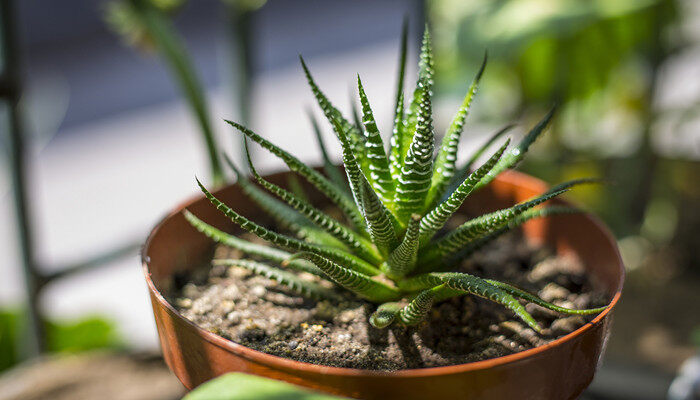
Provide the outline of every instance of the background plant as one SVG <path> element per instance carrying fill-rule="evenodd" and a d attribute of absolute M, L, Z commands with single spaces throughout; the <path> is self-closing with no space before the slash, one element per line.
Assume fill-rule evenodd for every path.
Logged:
<path fill-rule="evenodd" d="M 536 208 L 541 204 L 565 192 L 573 186 L 595 181 L 591 179 L 580 179 L 563 183 L 528 201 L 471 219 L 450 232 L 444 232 L 444 225 L 472 192 L 488 184 L 501 172 L 515 166 L 547 126 L 553 115 L 552 110 L 513 148 L 508 148 L 510 140 L 506 140 L 488 160 L 472 172 L 468 172 L 470 165 L 457 166 L 457 147 L 469 109 L 485 67 L 486 57 L 446 133 L 436 156 L 432 112 L 433 58 L 428 29 L 424 34 L 420 57 L 418 81 L 411 97 L 405 102 L 403 86 L 406 57 L 406 32 L 404 28 L 396 97 L 396 109 L 390 147 L 387 153 L 359 75 L 357 81 L 362 114 L 360 126 L 343 117 L 319 89 L 303 59 L 301 63 L 314 95 L 340 142 L 347 181 L 331 180 L 241 124 L 226 121 L 244 135 L 283 160 L 291 170 L 302 176 L 344 213 L 345 223 L 332 218 L 310 204 L 301 193 L 293 193 L 266 180 L 258 174 L 249 156 L 248 162 L 254 178 L 267 192 L 254 185 L 230 162 L 244 191 L 282 226 L 297 235 L 292 237 L 268 229 L 239 214 L 216 198 L 198 181 L 199 186 L 211 203 L 242 228 L 283 249 L 279 250 L 245 241 L 208 225 L 189 212 L 185 214 L 191 224 L 216 241 L 262 259 L 280 264 L 287 270 L 251 259 L 216 259 L 213 264 L 242 267 L 275 280 L 304 295 L 319 299 L 337 300 L 339 296 L 318 284 L 302 279 L 288 270 L 306 271 L 331 281 L 360 297 L 380 305 L 370 319 L 372 326 L 384 328 L 396 321 L 411 326 L 423 320 L 433 303 L 464 294 L 476 295 L 505 306 L 537 332 L 541 328 L 518 300 L 524 300 L 558 312 L 570 314 L 594 314 L 604 309 L 575 310 L 558 307 L 508 284 L 463 273 L 449 272 L 456 263 L 490 240 L 532 218 L 577 211 L 567 207 Z M 495 133 L 492 143 L 505 133 L 505 129 Z"/>

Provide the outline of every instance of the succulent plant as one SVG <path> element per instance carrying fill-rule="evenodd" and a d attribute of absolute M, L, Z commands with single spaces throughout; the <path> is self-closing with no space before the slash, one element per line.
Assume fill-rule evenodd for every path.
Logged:
<path fill-rule="evenodd" d="M 583 179 L 562 183 L 533 199 L 471 219 L 448 232 L 444 225 L 471 193 L 488 184 L 501 172 L 516 165 L 539 135 L 545 130 L 552 116 L 551 111 L 512 149 L 507 139 L 482 165 L 471 171 L 475 160 L 506 132 L 507 128 L 500 131 L 459 169 L 456 164 L 459 138 L 486 63 L 486 56 L 435 156 L 432 111 L 433 62 L 429 32 L 426 28 L 422 43 L 417 84 L 406 107 L 403 90 L 406 55 L 406 30 L 404 26 L 394 122 L 388 155 L 359 75 L 357 81 L 361 110 L 354 123 L 346 119 L 319 89 L 303 59 L 301 63 L 314 95 L 340 142 L 346 180 L 328 158 L 315 121 L 314 126 L 324 157 L 324 175 L 241 124 L 226 121 L 246 137 L 246 153 L 255 184 L 228 159 L 243 191 L 292 236 L 270 230 L 241 215 L 219 200 L 198 181 L 199 186 L 211 203 L 243 229 L 270 243 L 275 247 L 250 242 L 221 231 L 185 211 L 186 218 L 197 229 L 218 243 L 235 248 L 252 257 L 248 259 L 214 259 L 213 264 L 241 267 L 274 280 L 305 296 L 337 302 L 348 291 L 379 306 L 369 319 L 374 327 L 383 328 L 395 323 L 415 325 L 425 318 L 433 304 L 456 296 L 475 295 L 503 305 L 538 333 L 541 329 L 520 301 L 530 302 L 557 312 L 569 314 L 595 314 L 605 308 L 578 310 L 559 307 L 506 283 L 482 278 L 461 272 L 450 272 L 456 263 L 501 234 L 533 218 L 579 211 L 565 206 L 536 207 L 578 185 L 596 180 Z M 329 199 L 343 214 L 343 218 L 333 218 L 310 204 L 300 190 L 290 191 L 268 181 L 257 173 L 249 156 L 247 140 L 251 140 L 283 160 L 290 169 L 300 175 Z M 298 272 L 307 272 L 332 282 L 344 290 L 332 290 L 299 276 Z"/>

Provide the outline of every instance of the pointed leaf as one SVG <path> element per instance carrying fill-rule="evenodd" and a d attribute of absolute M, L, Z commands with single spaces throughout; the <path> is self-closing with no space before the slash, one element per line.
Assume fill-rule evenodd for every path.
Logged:
<path fill-rule="evenodd" d="M 247 128 L 232 121 L 224 120 L 228 123 L 233 126 L 242 133 L 284 161 L 291 170 L 300 174 L 309 182 L 332 201 L 335 205 L 339 207 L 354 224 L 359 227 L 363 225 L 362 217 L 351 199 L 346 193 L 337 187 L 319 172 L 307 166 L 295 157 Z"/>
<path fill-rule="evenodd" d="M 384 206 L 375 193 L 364 178 L 364 176 L 360 176 L 360 197 L 362 210 L 371 239 L 377 248 L 384 257 L 388 256 L 390 253 L 398 244 L 396 232 L 398 223 L 395 223 L 392 215 Z"/>
<path fill-rule="evenodd" d="M 324 171 L 331 181 L 343 190 L 347 190 L 347 184 L 340 171 L 332 161 L 330 158 L 324 142 L 322 136 L 318 123 L 312 112 L 308 110 L 308 113 L 317 142 L 322 155 L 324 166 Z"/>
<path fill-rule="evenodd" d="M 501 157 L 511 140 L 507 140 L 492 157 L 478 169 L 468 176 L 464 181 L 447 199 L 432 210 L 428 212 L 421 222 L 420 233 L 420 241 L 422 245 L 428 242 L 437 231 L 441 229 L 450 217 L 460 208 L 464 201 L 488 172 L 492 169 Z"/>
<path fill-rule="evenodd" d="M 598 314 L 607 308 L 607 306 L 590 309 L 571 309 L 563 307 L 547 302 L 540 298 L 534 295 L 503 282 L 486 279 L 487 282 L 516 297 L 531 303 L 536 304 L 544 308 L 552 310 L 560 313 L 572 315 L 585 315 Z"/>
<path fill-rule="evenodd" d="M 249 242 L 224 232 L 202 221 L 187 210 L 183 210 L 183 214 L 187 221 L 197 230 L 216 242 L 241 251 L 249 255 L 259 257 L 269 261 L 280 263 L 292 255 L 288 252 L 265 245 L 261 245 Z M 313 264 L 305 260 L 297 260 L 288 264 L 290 268 L 324 277 L 325 275 Z"/>
<path fill-rule="evenodd" d="M 384 272 L 392 279 L 400 278 L 410 273 L 414 268 L 416 263 L 419 245 L 419 229 L 421 221 L 421 217 L 417 214 L 413 214 L 410 219 L 404 236 L 400 244 L 391 254 L 388 260 L 386 269 Z"/>
<path fill-rule="evenodd" d="M 337 249 L 323 247 L 307 243 L 269 230 L 259 225 L 237 213 L 214 196 L 198 181 L 197 182 L 200 188 L 210 202 L 219 210 L 227 216 L 235 223 L 247 231 L 254 234 L 264 240 L 268 241 L 289 251 L 303 251 L 314 252 L 335 261 L 342 263 L 345 267 L 371 275 L 377 275 L 381 272 L 369 263 L 355 256 Z"/>
<path fill-rule="evenodd" d="M 468 115 L 473 98 L 477 91 L 478 85 L 486 65 L 487 57 L 485 53 L 482 64 L 467 93 L 460 108 L 455 116 L 442 141 L 440 149 L 435 162 L 430 191 L 427 200 L 427 204 L 429 209 L 433 208 L 440 200 L 445 192 L 455 172 L 455 166 L 460 138 L 463 130 L 465 120 Z"/>
<path fill-rule="evenodd" d="M 278 282 L 278 283 L 287 287 L 299 294 L 317 300 L 331 300 L 340 301 L 342 298 L 331 290 L 312 282 L 304 280 L 293 274 L 283 270 L 258 262 L 252 260 L 238 259 L 216 259 L 212 261 L 213 265 L 231 266 L 244 268 L 256 274 Z"/>
<path fill-rule="evenodd" d="M 376 121 L 365 92 L 359 74 L 357 80 L 360 99 L 362 107 L 362 119 L 366 135 L 365 145 L 370 176 L 370 182 L 379 195 L 383 198 L 385 203 L 390 205 L 393 200 L 394 188 L 394 182 L 390 173 L 389 166 L 389 162 L 385 150 L 384 145 L 377 126 Z"/>
<path fill-rule="evenodd" d="M 531 144 L 542 134 L 549 124 L 553 116 L 555 110 L 553 107 L 537 125 L 532 128 L 516 147 L 504 155 L 499 162 L 483 180 L 477 185 L 477 189 L 486 185 L 502 172 L 507 169 L 514 167 L 517 163 L 523 159 Z"/>
<path fill-rule="evenodd" d="M 320 228 L 327 232 L 350 248 L 354 253 L 372 263 L 378 264 L 382 261 L 381 257 L 376 251 L 371 244 L 354 232 L 345 227 L 316 208 L 306 201 L 286 190 L 266 180 L 258 174 L 253 164 L 246 144 L 245 148 L 250 169 L 258 183 L 266 189 L 277 196 Z"/>
<path fill-rule="evenodd" d="M 463 273 L 446 272 L 442 273 L 435 272 L 421 275 L 405 280 L 400 287 L 404 290 L 421 290 L 442 284 L 451 289 L 478 296 L 491 301 L 501 304 L 510 309 L 522 320 L 537 332 L 541 331 L 540 327 L 531 315 L 527 312 L 522 304 L 510 294 L 478 277 Z"/>
<path fill-rule="evenodd" d="M 357 272 L 339 265 L 328 259 L 311 252 L 301 252 L 292 256 L 289 260 L 299 259 L 299 258 L 308 260 L 313 263 L 335 282 L 347 289 L 368 300 L 376 302 L 384 302 L 394 300 L 400 297 L 400 292 L 396 289 L 378 281 L 373 280 L 370 276 Z"/>

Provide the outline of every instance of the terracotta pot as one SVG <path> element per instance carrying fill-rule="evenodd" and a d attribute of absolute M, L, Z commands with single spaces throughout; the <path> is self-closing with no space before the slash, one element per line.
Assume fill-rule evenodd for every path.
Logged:
<path fill-rule="evenodd" d="M 620 298 L 624 275 L 624 270 L 615 240 L 601 222 L 589 215 L 569 215 L 531 221 L 523 226 L 524 235 L 530 242 L 551 244 L 560 254 L 573 253 L 583 262 L 589 274 L 604 286 L 612 300 L 608 308 L 583 327 L 544 346 L 506 356 L 468 364 L 393 372 L 382 372 L 321 366 L 273 356 L 244 347 L 198 327 L 180 315 L 162 295 L 170 286 L 176 273 L 201 265 L 211 257 L 212 243 L 186 222 L 181 212 L 185 207 L 207 222 L 230 232 L 236 231 L 230 222 L 201 196 L 178 207 L 152 230 L 143 250 L 143 266 L 165 361 L 185 386 L 190 389 L 216 376 L 233 371 L 244 372 L 285 381 L 325 392 L 361 399 L 550 399 L 575 399 L 589 384 L 593 378 L 609 335 L 613 309 Z M 471 196 L 464 206 L 466 210 L 490 211 L 530 198 L 546 190 L 546 185 L 541 181 L 517 172 L 505 172 L 486 188 Z M 254 217 L 261 214 L 235 185 L 218 190 L 216 196 L 244 215 Z M 268 176 L 270 181 L 284 186 L 286 172 Z"/>

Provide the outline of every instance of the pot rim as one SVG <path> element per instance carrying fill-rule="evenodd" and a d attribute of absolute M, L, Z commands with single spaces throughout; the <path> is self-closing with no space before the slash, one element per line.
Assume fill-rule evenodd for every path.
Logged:
<path fill-rule="evenodd" d="M 303 370 L 308 373 L 342 376 L 368 377 L 375 376 L 404 378 L 425 377 L 453 374 L 486 369 L 505 364 L 514 363 L 527 358 L 536 356 L 545 351 L 559 346 L 580 336 L 601 322 L 614 308 L 621 297 L 625 276 L 625 270 L 618 247 L 614 244 L 615 261 L 621 278 L 615 290 L 615 294 L 606 308 L 592 320 L 576 330 L 549 343 L 509 355 L 469 363 L 445 366 L 414 369 L 405 369 L 397 371 L 382 371 L 326 366 L 284 358 L 255 350 L 234 342 L 202 328 L 183 316 L 170 304 L 156 287 L 149 270 L 150 258 L 145 254 L 152 240 L 165 221 L 181 212 L 188 206 L 201 199 L 202 195 L 194 195 L 177 206 L 156 224 L 141 249 L 141 259 L 144 276 L 149 290 L 168 311 L 196 330 L 201 337 L 212 344 L 249 360 L 271 368 Z M 497 179 L 512 183 L 524 181 L 532 185 L 548 187 L 542 180 L 517 171 L 507 170 L 499 175 Z M 614 236 L 597 216 L 587 213 L 582 216 L 587 218 L 609 242 L 615 243 Z M 564 204 L 568 204 L 566 200 L 561 200 Z"/>

